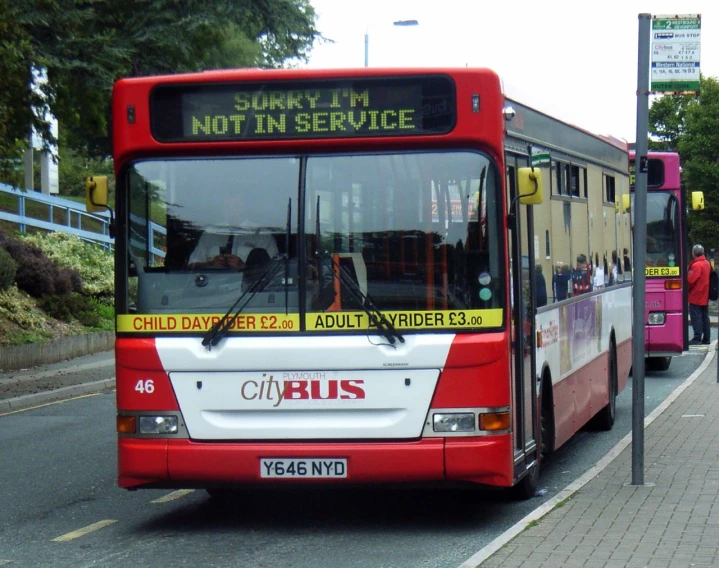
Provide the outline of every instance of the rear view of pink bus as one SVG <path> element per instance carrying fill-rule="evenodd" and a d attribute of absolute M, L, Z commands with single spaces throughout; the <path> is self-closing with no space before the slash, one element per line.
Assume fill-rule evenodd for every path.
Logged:
<path fill-rule="evenodd" d="M 682 190 L 680 159 L 677 152 L 649 152 L 647 163 L 647 186 L 646 267 L 645 338 L 646 366 L 647 370 L 667 370 L 672 356 L 680 354 L 688 348 L 688 291 L 686 273 L 690 258 L 691 244 L 688 239 L 688 234 L 685 198 Z M 635 151 L 630 151 L 630 185 L 634 201 Z M 703 209 L 703 194 L 695 191 L 692 195 L 692 210 Z"/>

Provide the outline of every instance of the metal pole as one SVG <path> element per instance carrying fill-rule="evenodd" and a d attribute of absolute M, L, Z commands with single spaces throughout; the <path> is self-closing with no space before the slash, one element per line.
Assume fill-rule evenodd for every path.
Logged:
<path fill-rule="evenodd" d="M 33 128 L 31 125 L 28 140 L 28 147 L 24 153 L 24 188 L 29 191 L 34 191 L 34 166 L 33 143 Z"/>
<path fill-rule="evenodd" d="M 364 38 L 364 66 L 368 68 L 368 63 L 369 47 L 368 49 L 369 41 L 369 37 L 368 30 L 366 30 Z"/>
<path fill-rule="evenodd" d="M 637 113 L 635 172 L 634 226 L 633 320 L 633 391 L 632 448 L 632 485 L 644 485 L 644 407 L 645 353 L 646 239 L 648 124 L 649 64 L 651 21 L 651 14 L 639 14 Z"/>

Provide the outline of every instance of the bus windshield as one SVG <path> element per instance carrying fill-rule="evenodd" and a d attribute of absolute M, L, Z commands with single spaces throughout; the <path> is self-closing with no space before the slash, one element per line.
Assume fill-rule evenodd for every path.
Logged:
<path fill-rule="evenodd" d="M 670 192 L 648 192 L 647 197 L 647 237 L 646 264 L 647 268 L 656 267 L 670 267 L 676 269 L 666 273 L 648 270 L 646 276 L 678 276 L 681 271 L 680 265 L 681 239 L 680 212 L 679 202 L 674 194 Z"/>
<path fill-rule="evenodd" d="M 129 274 L 139 282 L 130 284 L 130 310 L 142 313 L 186 313 L 223 314 L 245 290 L 242 313 L 303 313 L 361 311 L 366 295 L 382 311 L 428 311 L 503 308 L 504 271 L 501 232 L 501 188 L 496 166 L 485 154 L 466 151 L 354 155 L 203 158 L 136 161 L 123 171 L 118 182 L 126 185 L 129 196 Z"/>

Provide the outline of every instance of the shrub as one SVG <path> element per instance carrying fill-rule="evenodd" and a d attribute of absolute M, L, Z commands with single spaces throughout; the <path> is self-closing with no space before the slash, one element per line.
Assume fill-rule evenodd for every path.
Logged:
<path fill-rule="evenodd" d="M 25 242 L 32 244 L 40 249 L 49 257 L 57 261 L 61 267 L 71 269 L 77 273 L 82 283 L 82 293 L 89 296 L 103 296 L 112 297 L 114 290 L 114 255 L 98 246 L 85 242 L 77 236 L 56 232 L 45 234 L 39 233 L 22 237 Z M 73 285 L 73 291 L 81 291 Z"/>
<path fill-rule="evenodd" d="M 53 294 L 55 291 L 53 276 L 55 266 L 47 258 L 25 253 L 28 251 L 20 249 L 12 249 L 11 253 L 17 264 L 18 268 L 16 275 L 16 281 L 18 288 L 26 292 L 35 298 L 39 298 L 47 294 Z"/>
<path fill-rule="evenodd" d="M 0 293 L 0 319 L 4 318 L 15 323 L 26 330 L 35 332 L 43 330 L 44 320 L 40 317 L 38 312 L 35 308 L 35 301 L 31 299 L 28 295 L 20 292 L 16 286 L 12 286 L 9 290 Z"/>
<path fill-rule="evenodd" d="M 4 248 L 0 247 L 0 291 L 7 291 L 13 284 L 15 280 L 17 266 L 15 262 L 8 252 Z"/>
<path fill-rule="evenodd" d="M 31 243 L 5 236 L 2 236 L 2 244 L 13 259 L 17 266 L 15 278 L 18 288 L 37 298 L 58 293 L 66 293 L 80 290 L 82 286 L 80 276 L 73 273 L 71 269 L 61 269 L 57 261 L 46 256 L 40 248 Z"/>
<path fill-rule="evenodd" d="M 94 305 L 81 295 L 76 293 L 58 295 L 47 295 L 42 298 L 41 306 L 44 311 L 53 318 L 68 322 L 74 319 L 78 320 L 81 324 L 87 327 L 99 327 L 101 322 L 100 314 L 94 309 Z"/>

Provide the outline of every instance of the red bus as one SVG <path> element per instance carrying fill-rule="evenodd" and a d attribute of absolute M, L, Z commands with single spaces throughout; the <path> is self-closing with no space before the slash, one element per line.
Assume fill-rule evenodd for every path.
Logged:
<path fill-rule="evenodd" d="M 661 371 L 669 368 L 672 356 L 679 355 L 688 348 L 688 326 L 689 322 L 688 301 L 687 268 L 691 260 L 691 245 L 688 240 L 687 210 L 681 180 L 680 156 L 675 152 L 649 152 L 647 158 L 647 200 L 646 251 L 645 348 L 647 369 Z M 693 192 L 692 197 L 692 209 L 703 209 L 703 192 Z M 635 151 L 630 151 L 630 180 L 633 200 L 634 192 Z"/>
<path fill-rule="evenodd" d="M 542 456 L 561 445 L 586 423 L 610 429 L 631 364 L 631 280 L 600 278 L 602 259 L 629 243 L 627 215 L 614 209 L 615 198 L 628 193 L 627 150 L 505 98 L 496 73 L 485 69 L 303 70 L 241 70 L 119 80 L 113 91 L 113 142 L 116 178 L 117 411 L 119 485 L 124 488 L 206 488 L 213 494 L 248 484 L 316 483 L 459 482 L 514 488 L 521 497 L 533 495 Z M 559 299 L 553 272 L 583 256 L 597 285 L 575 293 L 566 281 Z M 105 203 L 99 189 L 89 192 L 95 206 Z"/>

